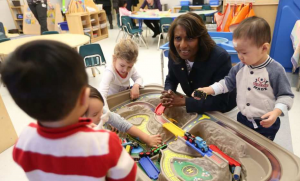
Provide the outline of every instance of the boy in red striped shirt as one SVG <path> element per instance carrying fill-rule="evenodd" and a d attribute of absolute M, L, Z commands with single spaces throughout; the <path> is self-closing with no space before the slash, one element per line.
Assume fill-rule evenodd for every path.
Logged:
<path fill-rule="evenodd" d="M 38 123 L 32 123 L 23 130 L 13 150 L 13 158 L 24 170 L 27 176 L 30 181 L 43 181 L 47 180 L 52 181 L 90 181 L 111 180 L 122 181 L 135 180 L 136 176 L 137 167 L 133 160 L 127 153 L 120 144 L 118 136 L 115 133 L 102 130 L 95 130 L 90 128 L 91 120 L 79 118 L 87 110 L 89 98 L 89 91 L 87 77 L 82 58 L 76 51 L 64 44 L 52 41 L 34 41 L 21 46 L 5 61 L 1 71 L 2 78 L 16 104 L 30 116 L 38 120 Z"/>

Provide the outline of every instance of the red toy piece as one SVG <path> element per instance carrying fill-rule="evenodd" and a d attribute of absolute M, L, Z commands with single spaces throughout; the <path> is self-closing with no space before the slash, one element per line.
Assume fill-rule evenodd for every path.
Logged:
<path fill-rule="evenodd" d="M 212 151 L 216 152 L 222 156 L 222 157 L 228 161 L 230 166 L 234 166 L 238 167 L 236 166 L 241 166 L 241 164 L 229 156 L 223 152 L 215 145 L 209 145 L 209 147 Z"/>
<path fill-rule="evenodd" d="M 161 105 L 163 104 L 161 103 L 156 107 L 155 112 L 157 115 L 162 115 L 164 113 L 165 109 L 165 107 Z"/>

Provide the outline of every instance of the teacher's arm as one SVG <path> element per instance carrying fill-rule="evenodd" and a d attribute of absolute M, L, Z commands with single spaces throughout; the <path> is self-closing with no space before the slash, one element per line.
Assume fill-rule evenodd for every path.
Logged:
<path fill-rule="evenodd" d="M 164 90 L 173 90 L 171 91 L 176 92 L 176 90 L 178 86 L 179 82 L 176 77 L 174 73 L 172 63 L 173 65 L 173 60 L 169 59 L 168 66 L 168 75 L 166 77 Z"/>

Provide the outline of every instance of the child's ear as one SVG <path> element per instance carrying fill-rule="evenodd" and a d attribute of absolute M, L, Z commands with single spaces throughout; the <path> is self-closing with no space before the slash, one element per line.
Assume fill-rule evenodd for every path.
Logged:
<path fill-rule="evenodd" d="M 263 53 L 264 52 L 268 52 L 269 48 L 270 48 L 270 44 L 268 43 L 264 43 L 262 46 Z"/>
<path fill-rule="evenodd" d="M 114 62 L 116 61 L 117 57 L 114 55 L 112 55 L 112 58 Z"/>
<path fill-rule="evenodd" d="M 83 88 L 80 99 L 80 105 L 85 106 L 85 105 L 88 106 L 89 102 L 90 88 L 88 87 L 84 87 L 86 88 Z"/>

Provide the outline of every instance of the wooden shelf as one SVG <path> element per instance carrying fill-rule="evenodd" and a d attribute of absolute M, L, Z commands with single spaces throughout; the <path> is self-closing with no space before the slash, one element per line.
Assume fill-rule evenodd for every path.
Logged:
<path fill-rule="evenodd" d="M 91 31 L 87 32 L 91 35 L 91 42 L 95 42 L 108 37 L 108 31 L 107 27 L 105 27 L 101 29 L 100 26 L 100 22 L 102 24 L 106 23 L 106 17 L 105 20 L 106 15 L 104 10 L 101 10 L 101 11 L 89 13 L 86 12 L 82 13 L 77 13 L 67 14 L 67 20 L 69 28 L 70 33 L 77 34 L 84 34 L 84 29 L 88 29 Z M 98 26 L 97 29 L 93 29 L 93 26 Z M 98 20 L 102 17 L 101 21 Z M 94 19 L 93 20 L 93 21 L 90 20 Z"/>
<path fill-rule="evenodd" d="M 9 6 L 13 9 L 18 9 L 24 7 L 22 6 Z"/>
<path fill-rule="evenodd" d="M 7 0 L 12 17 L 13 18 L 16 29 L 18 29 L 21 33 L 20 29 L 20 25 L 23 25 L 23 19 L 19 19 L 15 18 L 17 17 L 17 14 L 24 14 L 23 11 L 23 7 L 25 7 L 21 4 L 24 4 L 23 0 L 20 0 L 21 5 L 19 6 L 15 6 L 13 5 L 11 0 Z"/>

